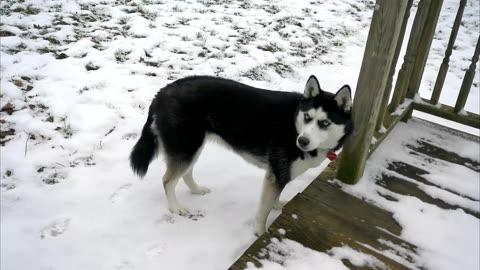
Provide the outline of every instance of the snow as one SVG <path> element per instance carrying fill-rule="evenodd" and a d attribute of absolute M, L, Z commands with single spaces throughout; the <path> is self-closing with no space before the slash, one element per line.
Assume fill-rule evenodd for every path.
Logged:
<path fill-rule="evenodd" d="M 231 265 L 256 238 L 253 234 L 253 219 L 258 202 L 263 172 L 216 144 L 207 144 L 193 173 L 198 182 L 212 188 L 212 193 L 205 196 L 192 196 L 182 182 L 177 189 L 178 199 L 193 212 L 187 218 L 172 215 L 167 210 L 161 179 L 165 166 L 161 159 L 154 162 L 144 180 L 137 179 L 129 169 L 128 156 L 146 118 L 147 108 L 158 89 L 178 78 L 196 74 L 218 75 L 260 87 L 289 91 L 303 91 L 305 81 L 312 73 L 318 76 L 323 89 L 333 92 L 346 83 L 355 89 L 374 2 L 349 0 L 331 1 L 241 1 L 83 0 L 21 1 L 5 0 L 0 3 L 2 15 L 0 30 L 11 32 L 14 36 L 2 36 L 0 44 L 1 108 L 10 103 L 14 108 L 13 114 L 1 113 L 1 131 L 15 130 L 2 138 L 0 175 L 1 195 L 0 269 L 29 269 L 33 260 L 38 269 L 224 269 Z M 463 258 L 462 269 L 475 269 L 471 259 L 479 244 L 471 244 L 478 221 L 459 210 L 446 213 L 431 208 L 429 218 L 420 215 L 417 203 L 397 213 L 401 224 L 409 225 L 409 220 L 438 223 L 438 230 L 447 232 L 437 240 L 433 231 L 419 231 L 408 225 L 404 236 L 425 248 L 425 260 L 435 269 L 453 268 Z M 465 10 L 464 20 L 452 58 L 441 101 L 453 105 L 465 69 L 469 64 L 479 27 L 477 16 L 480 4 L 470 0 Z M 445 1 L 436 36 L 420 92 L 423 97 L 429 96 L 448 37 L 458 1 Z M 317 253 L 292 242 L 287 245 L 298 251 L 285 262 L 294 270 L 295 262 L 304 263 L 305 269 L 346 269 L 340 261 L 348 247 L 337 247 L 329 253 Z M 326 165 L 325 163 L 299 177 L 282 193 L 282 199 L 289 200 L 308 185 Z M 465 192 L 476 199 L 475 183 L 465 178 L 464 188 L 435 177 L 438 185 Z M 465 108 L 469 111 L 479 113 L 479 84 L 478 73 Z M 443 194 L 435 195 L 470 209 L 475 206 L 466 199 Z M 478 156 L 477 148 L 457 142 L 449 147 L 462 147 L 463 155 Z M 452 243 L 452 252 L 440 257 L 438 247 L 448 238 Z M 352 193 L 371 192 L 373 186 L 363 181 Z M 465 233 L 459 236 L 452 231 L 456 220 L 461 221 Z M 349 250 L 350 258 L 361 257 L 366 264 L 372 261 Z M 274 211 L 268 220 L 269 225 L 279 213 Z M 85 66 L 98 66 L 99 70 L 87 70 Z M 409 203 L 411 199 L 403 198 L 401 202 Z M 60 60 L 61 53 L 69 57 Z M 479 133 L 461 126 L 463 130 Z"/>
<path fill-rule="evenodd" d="M 262 269 L 263 270 L 301 270 L 320 269 L 318 268 L 333 270 L 343 270 L 349 269 L 342 263 L 342 259 L 348 259 L 353 265 L 361 267 L 368 266 L 377 269 L 386 269 L 385 265 L 373 256 L 365 254 L 346 246 L 333 248 L 325 253 L 318 252 L 305 247 L 294 241 L 287 239 L 279 240 L 274 238 L 267 248 L 264 255 L 268 256 L 268 260 L 264 259 L 260 260 L 263 265 L 259 268 L 255 267 L 252 262 L 248 264 L 246 270 Z"/>

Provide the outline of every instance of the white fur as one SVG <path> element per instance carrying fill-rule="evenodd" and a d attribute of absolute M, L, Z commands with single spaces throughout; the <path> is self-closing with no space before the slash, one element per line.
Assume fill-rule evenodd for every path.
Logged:
<path fill-rule="evenodd" d="M 319 166 L 321 162 L 325 161 L 327 151 L 321 150 L 317 151 L 317 156 L 313 157 L 307 154 L 305 154 L 304 159 L 300 158 L 298 158 L 293 162 L 292 162 L 290 170 L 291 178 L 292 180 L 302 174 L 309 169 L 312 168 Z"/>
<path fill-rule="evenodd" d="M 262 193 L 260 203 L 255 219 L 255 232 L 257 236 L 262 235 L 265 231 L 267 218 L 271 210 L 278 200 L 280 193 L 275 183 L 275 178 L 270 171 L 266 171 L 266 175 L 264 180 Z"/>

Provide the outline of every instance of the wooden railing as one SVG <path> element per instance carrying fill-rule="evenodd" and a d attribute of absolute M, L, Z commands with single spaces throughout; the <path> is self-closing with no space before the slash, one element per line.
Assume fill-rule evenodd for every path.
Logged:
<path fill-rule="evenodd" d="M 404 39 L 413 0 L 377 0 L 371 24 L 355 94 L 352 114 L 355 127 L 354 132 L 347 141 L 343 149 L 337 168 L 337 178 L 344 182 L 354 184 L 362 177 L 367 158 L 378 146 L 396 125 L 400 121 L 407 121 L 411 116 L 413 110 L 417 110 L 480 129 L 480 115 L 465 111 L 464 107 L 473 82 L 480 49 L 480 35 L 476 47 L 472 61 L 466 73 L 458 95 L 455 107 L 438 103 L 449 66 L 449 61 L 467 1 L 461 0 L 446 50 L 444 58 L 437 77 L 432 96 L 429 100 L 420 97 L 418 93 L 441 9 L 444 0 L 420 0 L 410 33 L 404 60 L 398 74 L 390 104 L 389 102 L 393 86 L 393 78 Z"/>

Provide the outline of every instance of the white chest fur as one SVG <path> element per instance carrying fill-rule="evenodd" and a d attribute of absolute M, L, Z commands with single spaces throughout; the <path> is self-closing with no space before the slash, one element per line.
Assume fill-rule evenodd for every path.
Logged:
<path fill-rule="evenodd" d="M 327 151 L 318 150 L 318 155 L 313 157 L 309 155 L 305 155 L 304 159 L 300 158 L 297 159 L 292 163 L 291 168 L 291 178 L 292 180 L 302 174 L 307 170 L 311 168 L 319 166 L 321 162 L 325 160 L 326 158 Z"/>

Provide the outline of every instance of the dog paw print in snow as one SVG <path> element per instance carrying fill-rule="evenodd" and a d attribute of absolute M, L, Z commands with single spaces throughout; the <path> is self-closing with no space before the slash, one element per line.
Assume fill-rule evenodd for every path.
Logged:
<path fill-rule="evenodd" d="M 175 222 L 175 218 L 174 216 L 169 214 L 166 214 L 164 215 L 158 219 L 157 219 L 156 223 L 159 224 L 165 224 L 163 223 L 174 224 Z"/>
<path fill-rule="evenodd" d="M 132 186 L 132 184 L 125 184 L 121 186 L 110 196 L 110 200 L 112 203 L 116 203 L 119 200 L 126 195 L 126 194 L 130 189 Z"/>
<path fill-rule="evenodd" d="M 127 133 L 123 135 L 122 138 L 124 140 L 131 140 L 136 139 L 138 135 L 135 133 Z"/>
<path fill-rule="evenodd" d="M 64 233 L 68 228 L 70 224 L 71 219 L 69 218 L 61 218 L 51 222 L 41 230 L 40 237 L 40 238 L 51 237 L 56 237 Z"/>
<path fill-rule="evenodd" d="M 177 221 L 176 219 L 178 216 L 170 214 L 166 214 L 156 220 L 156 224 L 158 225 L 163 224 L 173 224 Z M 200 219 L 204 218 L 206 214 L 202 211 L 193 211 L 195 212 L 190 212 L 184 216 L 183 217 L 194 221 L 198 221 Z"/>
<path fill-rule="evenodd" d="M 166 251 L 166 246 L 162 245 L 155 245 L 147 250 L 145 254 L 146 254 L 146 256 L 150 258 L 154 258 L 159 256 L 164 253 L 165 249 Z"/>
<path fill-rule="evenodd" d="M 191 212 L 186 215 L 185 216 L 185 217 L 194 221 L 196 221 L 200 219 L 205 217 L 205 213 L 202 211 L 194 211 L 196 212 Z"/>
<path fill-rule="evenodd" d="M 126 261 L 123 261 L 115 266 L 115 269 L 120 270 L 126 270 L 135 269 L 135 268 L 130 262 L 125 260 Z"/>

